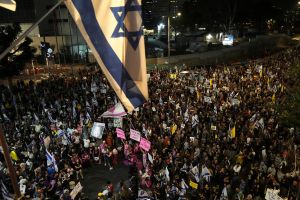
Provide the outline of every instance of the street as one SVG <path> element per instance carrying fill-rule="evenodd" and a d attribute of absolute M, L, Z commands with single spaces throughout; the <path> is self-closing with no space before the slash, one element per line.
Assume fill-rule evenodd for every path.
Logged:
<path fill-rule="evenodd" d="M 92 166 L 86 169 L 84 169 L 84 180 L 82 180 L 83 190 L 84 193 L 89 199 L 94 200 L 92 199 L 97 199 L 97 195 L 98 193 L 103 191 L 108 181 L 112 182 L 115 190 L 119 187 L 118 185 L 121 180 L 125 180 L 129 179 L 129 168 L 119 161 L 118 165 L 112 170 L 109 170 L 109 168 L 102 165 L 93 164 Z"/>

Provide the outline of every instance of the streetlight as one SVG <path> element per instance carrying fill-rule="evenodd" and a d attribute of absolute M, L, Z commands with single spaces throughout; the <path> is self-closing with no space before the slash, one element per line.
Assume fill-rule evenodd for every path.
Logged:
<path fill-rule="evenodd" d="M 168 15 L 168 25 L 167 23 L 168 27 L 168 64 L 170 64 L 170 15 Z M 181 13 L 179 12 L 178 11 L 177 16 L 173 16 L 172 18 L 174 19 L 181 16 Z M 175 32 L 175 42 L 176 40 L 176 30 Z"/>

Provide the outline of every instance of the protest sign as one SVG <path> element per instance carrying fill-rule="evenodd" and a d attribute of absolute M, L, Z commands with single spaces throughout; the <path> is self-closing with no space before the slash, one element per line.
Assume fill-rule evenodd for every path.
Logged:
<path fill-rule="evenodd" d="M 171 75 L 170 73 L 170 79 L 176 79 L 177 75 L 176 73 L 172 73 Z"/>
<path fill-rule="evenodd" d="M 94 122 L 92 129 L 91 136 L 96 137 L 94 138 L 102 139 L 102 136 L 105 128 L 105 124 L 104 123 Z"/>
<path fill-rule="evenodd" d="M 216 131 L 216 126 L 212 125 L 211 126 L 211 130 Z"/>
<path fill-rule="evenodd" d="M 113 121 L 113 127 L 118 128 L 122 128 L 123 123 L 123 119 L 121 118 L 114 118 Z"/>
<path fill-rule="evenodd" d="M 151 142 L 146 139 L 142 137 L 140 141 L 139 147 L 140 147 L 146 151 L 149 151 L 151 147 Z"/>
<path fill-rule="evenodd" d="M 26 190 L 26 185 L 20 184 L 20 191 L 22 195 L 24 195 Z"/>
<path fill-rule="evenodd" d="M 106 88 L 101 88 L 100 91 L 101 94 L 106 94 L 107 91 Z"/>
<path fill-rule="evenodd" d="M 117 137 L 125 140 L 126 140 L 125 134 L 123 130 L 118 128 L 116 129 Z"/>
<path fill-rule="evenodd" d="M 98 90 L 97 84 L 93 81 L 91 85 L 91 91 L 92 93 L 96 93 Z"/>
<path fill-rule="evenodd" d="M 136 141 L 140 142 L 141 137 L 140 132 L 136 131 L 137 130 L 130 129 L 130 139 L 132 139 Z"/>
<path fill-rule="evenodd" d="M 235 98 L 231 99 L 232 106 L 233 105 L 239 105 L 240 103 L 241 102 L 237 99 L 233 99 Z"/>
<path fill-rule="evenodd" d="M 283 200 L 283 198 L 281 198 L 278 194 L 280 190 L 267 189 L 265 197 L 266 200 Z"/>
<path fill-rule="evenodd" d="M 208 103 L 212 103 L 211 97 L 204 96 L 204 102 Z"/>
<path fill-rule="evenodd" d="M 72 199 L 76 199 L 75 198 L 77 195 L 83 188 L 80 182 L 78 182 L 78 183 L 71 192 L 70 195 Z"/>

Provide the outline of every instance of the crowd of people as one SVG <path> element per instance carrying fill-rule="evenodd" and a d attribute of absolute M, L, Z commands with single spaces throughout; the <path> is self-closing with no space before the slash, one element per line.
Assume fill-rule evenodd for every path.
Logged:
<path fill-rule="evenodd" d="M 106 188 L 99 188 L 98 199 L 153 199 L 186 200 L 190 199 L 255 200 L 265 199 L 266 189 L 279 190 L 278 196 L 292 200 L 300 199 L 300 178 L 295 157 L 298 153 L 294 140 L 296 133 L 292 127 L 282 127 L 279 122 L 276 106 L 286 94 L 287 71 L 289 67 L 299 62 L 300 49 L 294 48 L 266 58 L 241 64 L 204 67 L 187 67 L 183 70 L 169 71 L 153 70 L 148 83 L 150 99 L 142 106 L 128 114 L 121 128 L 126 132 L 126 141 L 118 138 L 111 119 L 99 119 L 100 115 L 118 102 L 117 98 L 101 71 L 81 71 L 77 77 L 53 76 L 46 80 L 36 83 L 32 81 L 26 84 L 21 81 L 11 87 L 1 86 L 0 92 L 1 122 L 10 151 L 21 191 L 25 199 L 71 199 L 71 191 L 78 182 L 84 178 L 83 168 L 96 164 L 106 165 L 108 170 L 114 170 L 115 165 L 126 165 L 130 167 L 129 181 L 120 181 L 117 191 L 109 181 Z M 135 129 L 151 142 L 151 149 L 147 152 L 139 147 L 139 143 L 129 138 L 130 129 Z M 102 139 L 91 137 L 92 124 L 97 121 L 107 123 Z M 0 174 L 2 182 L 10 189 L 11 185 L 3 155 L 0 154 Z M 78 194 L 75 199 L 84 199 L 84 195 Z"/>

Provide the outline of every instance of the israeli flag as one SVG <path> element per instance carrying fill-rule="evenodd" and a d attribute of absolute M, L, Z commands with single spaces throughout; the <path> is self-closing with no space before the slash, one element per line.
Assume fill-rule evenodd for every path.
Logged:
<path fill-rule="evenodd" d="M 16 2 L 13 0 L 0 0 L 0 7 L 2 7 L 12 11 L 16 11 Z"/>
<path fill-rule="evenodd" d="M 109 82 L 128 112 L 130 112 L 135 108 L 143 104 L 148 98 L 147 75 L 143 32 L 141 0 L 120 0 L 116 1 L 108 0 L 104 1 L 82 0 L 66 0 L 65 3 L 73 18 L 86 41 Z"/>
<path fill-rule="evenodd" d="M 55 171 L 58 172 L 58 169 L 55 158 L 54 157 L 50 152 L 49 153 L 47 149 L 46 148 L 46 152 L 47 164 L 48 168 L 49 166 L 54 167 Z"/>
<path fill-rule="evenodd" d="M 14 199 L 8 190 L 6 186 L 1 179 L 0 184 L 0 186 L 3 200 L 12 200 Z"/>
<path fill-rule="evenodd" d="M 206 166 L 203 166 L 202 169 L 201 173 L 201 177 L 202 177 L 208 182 L 210 182 L 211 174 L 209 170 Z"/>

